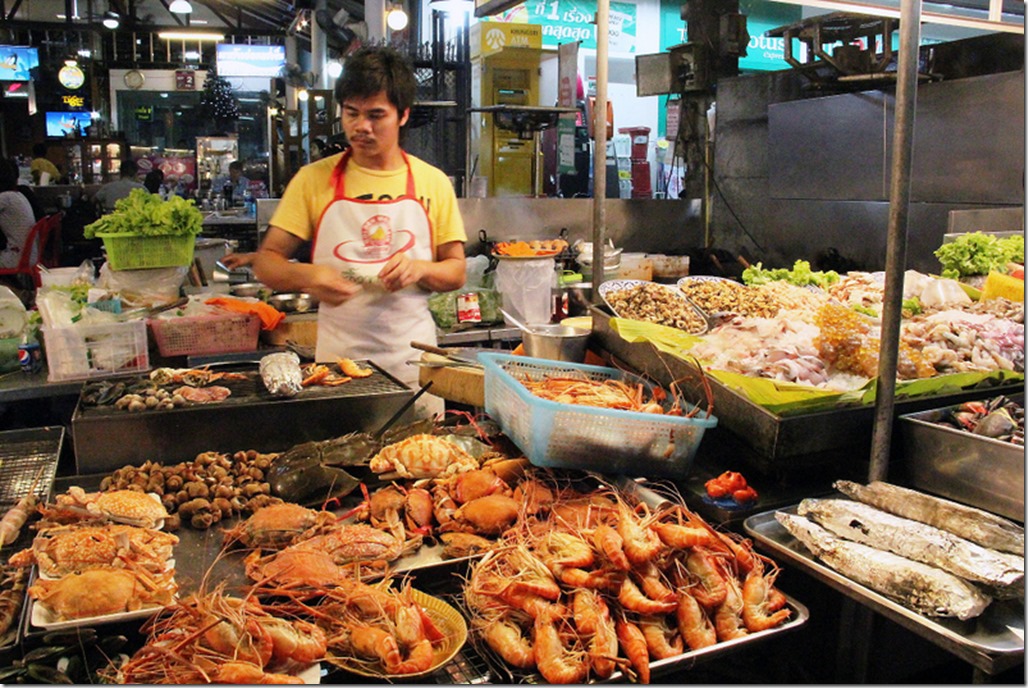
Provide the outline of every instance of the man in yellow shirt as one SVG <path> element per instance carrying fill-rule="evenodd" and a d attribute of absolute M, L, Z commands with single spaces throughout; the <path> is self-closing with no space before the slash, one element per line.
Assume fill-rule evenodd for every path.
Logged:
<path fill-rule="evenodd" d="M 49 184 L 57 184 L 61 176 L 60 172 L 56 166 L 46 158 L 47 150 L 46 145 L 42 143 L 38 143 L 33 146 L 33 154 L 34 158 L 30 164 L 30 170 L 33 184 L 38 185 L 41 183 L 41 173 L 46 171 L 49 175 Z"/>
<path fill-rule="evenodd" d="M 257 279 L 278 291 L 304 291 L 319 300 L 317 361 L 333 362 L 338 357 L 370 359 L 407 385 L 417 386 L 417 369 L 405 364 L 420 354 L 410 347 L 410 341 L 436 342 L 436 328 L 426 302 L 431 292 L 456 290 L 465 282 L 465 230 L 451 182 L 441 170 L 401 150 L 400 129 L 408 122 L 417 87 L 412 70 L 404 58 L 391 47 L 364 48 L 348 58 L 334 91 L 342 109 L 341 122 L 351 148 L 303 167 L 289 183 L 271 220 L 253 265 Z M 305 241 L 311 241 L 311 264 L 289 261 Z M 420 415 L 443 410 L 440 398 L 420 405 Z"/>

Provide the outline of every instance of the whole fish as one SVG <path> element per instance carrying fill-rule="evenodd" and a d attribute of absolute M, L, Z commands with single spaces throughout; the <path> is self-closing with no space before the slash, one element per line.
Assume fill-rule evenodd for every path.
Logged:
<path fill-rule="evenodd" d="M 807 518 L 778 511 L 774 516 L 787 530 L 828 566 L 851 579 L 914 611 L 933 617 L 955 617 L 961 620 L 967 620 L 979 616 L 993 600 L 972 584 L 940 569 L 881 550 L 837 537 Z"/>
<path fill-rule="evenodd" d="M 918 521 L 947 531 L 987 548 L 1024 556 L 1024 527 L 987 511 L 881 481 L 875 481 L 865 486 L 851 481 L 839 480 L 833 486 L 848 497 L 900 516 Z"/>
<path fill-rule="evenodd" d="M 988 549 L 944 530 L 913 520 L 897 516 L 863 503 L 846 499 L 803 499 L 799 505 L 798 513 L 811 519 L 837 536 L 891 552 L 904 557 L 937 567 L 970 581 L 1002 589 L 1011 589 L 1010 597 L 1016 597 L 1024 591 L 1024 561 L 1021 557 Z"/>

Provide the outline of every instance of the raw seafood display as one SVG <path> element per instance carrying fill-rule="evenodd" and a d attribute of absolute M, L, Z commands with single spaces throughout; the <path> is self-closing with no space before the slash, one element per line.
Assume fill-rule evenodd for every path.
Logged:
<path fill-rule="evenodd" d="M 707 330 L 707 324 L 703 318 L 675 288 L 649 282 L 640 282 L 627 285 L 620 289 L 608 291 L 604 298 L 619 317 L 645 321 L 677 328 L 692 333 L 701 333 Z"/>

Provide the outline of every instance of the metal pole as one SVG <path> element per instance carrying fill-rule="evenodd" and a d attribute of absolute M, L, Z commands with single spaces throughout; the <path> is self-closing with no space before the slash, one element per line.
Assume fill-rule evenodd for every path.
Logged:
<path fill-rule="evenodd" d="M 890 205 L 886 260 L 886 275 L 875 413 L 868 481 L 883 480 L 887 477 L 893 418 L 905 260 L 907 244 L 907 224 L 909 209 L 911 161 L 915 118 L 920 32 L 921 0 L 902 0 L 900 7 L 900 32 L 890 190 Z"/>
<path fill-rule="evenodd" d="M 606 240 L 606 214 L 605 210 L 606 188 L 606 153 L 607 143 L 606 126 L 608 70 L 609 16 L 609 0 L 598 0 L 595 18 L 596 26 L 596 96 L 595 107 L 592 114 L 594 139 L 593 175 L 593 252 L 592 301 L 597 304 L 601 302 L 598 288 L 604 278 L 604 247 Z"/>

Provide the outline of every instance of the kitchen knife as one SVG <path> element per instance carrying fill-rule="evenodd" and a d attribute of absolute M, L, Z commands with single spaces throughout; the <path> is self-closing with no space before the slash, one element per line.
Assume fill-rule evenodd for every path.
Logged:
<path fill-rule="evenodd" d="M 477 354 L 480 349 L 466 348 L 460 348 L 448 349 L 416 341 L 411 341 L 410 345 L 412 348 L 446 357 L 450 360 L 473 366 L 481 367 L 481 363 L 477 360 Z"/>

